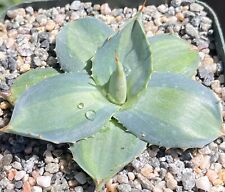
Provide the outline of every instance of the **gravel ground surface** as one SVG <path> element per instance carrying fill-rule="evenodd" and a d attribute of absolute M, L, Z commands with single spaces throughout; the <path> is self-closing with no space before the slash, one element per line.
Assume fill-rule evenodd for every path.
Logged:
<path fill-rule="evenodd" d="M 59 30 L 66 22 L 88 16 L 93 16 L 102 20 L 116 30 L 120 29 L 126 20 L 135 15 L 137 9 L 126 8 L 120 9 L 111 9 L 108 4 L 96 5 L 75 1 L 71 4 L 61 8 L 57 7 L 47 10 L 42 9 L 35 11 L 30 7 L 7 12 L 8 18 L 4 23 L 0 23 L 0 91 L 8 90 L 17 76 L 28 71 L 32 68 L 41 67 L 58 67 L 55 49 L 55 38 Z M 201 149 L 191 149 L 185 150 L 160 148 L 156 146 L 149 146 L 147 150 L 119 173 L 107 184 L 108 192 L 142 192 L 192 192 L 196 191 L 225 192 L 225 138 L 220 138 Z M 27 192 L 31 191 L 35 192 L 50 191 L 54 192 L 67 191 L 81 192 L 86 191 L 94 191 L 94 185 L 92 181 L 73 160 L 67 145 L 56 145 L 46 142 L 2 133 L 0 137 L 0 191 L 9 192 L 20 191 Z M 148 5 L 144 10 L 143 18 L 146 34 L 150 36 L 162 33 L 173 33 L 178 35 L 190 42 L 200 51 L 201 64 L 196 74 L 196 80 L 213 89 L 224 101 L 225 96 L 223 64 L 216 54 L 213 35 L 212 22 L 202 6 L 193 2 L 193 0 L 172 0 L 171 5 L 163 4 L 157 7 Z M 9 104 L 0 97 L 0 127 L 6 125 L 10 118 L 11 110 Z"/>

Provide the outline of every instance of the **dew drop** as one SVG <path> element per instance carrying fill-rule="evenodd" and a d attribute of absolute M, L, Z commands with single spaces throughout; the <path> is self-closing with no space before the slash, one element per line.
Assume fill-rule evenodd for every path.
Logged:
<path fill-rule="evenodd" d="M 124 67 L 124 71 L 126 75 L 127 77 L 131 71 L 130 68 L 126 67 Z"/>
<path fill-rule="evenodd" d="M 84 103 L 79 103 L 77 106 L 78 109 L 83 109 L 84 107 Z"/>
<path fill-rule="evenodd" d="M 141 137 L 144 138 L 146 135 L 143 133 L 141 133 Z"/>
<path fill-rule="evenodd" d="M 85 117 L 89 120 L 93 121 L 95 119 L 96 113 L 94 110 L 89 110 L 91 111 L 87 111 L 85 114 Z"/>

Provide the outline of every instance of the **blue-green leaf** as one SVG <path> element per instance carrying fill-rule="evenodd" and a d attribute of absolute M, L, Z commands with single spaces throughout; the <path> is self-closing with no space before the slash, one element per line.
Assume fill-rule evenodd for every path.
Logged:
<path fill-rule="evenodd" d="M 140 138 L 152 144 L 168 147 L 181 147 L 185 148 L 202 147 L 211 142 L 221 135 L 222 125 L 221 105 L 219 100 L 212 91 L 198 83 L 181 75 L 169 73 L 154 73 L 149 83 L 148 89 L 143 94 L 135 104 L 131 107 L 126 108 L 126 106 L 118 113 L 115 116 L 126 128 Z"/>
<path fill-rule="evenodd" d="M 16 103 L 10 123 L 8 127 L 3 131 L 10 133 L 14 133 L 19 135 L 41 139 L 56 143 L 75 142 L 93 134 L 105 124 L 111 117 L 117 108 L 114 104 L 110 103 L 98 90 L 93 84 L 93 83 L 86 74 L 78 73 L 68 73 L 49 78 L 34 86 L 27 90 Z"/>
<path fill-rule="evenodd" d="M 143 152 L 146 146 L 146 143 L 140 140 L 132 134 L 125 132 L 123 128 L 117 123 L 113 121 L 109 121 L 104 127 L 91 137 L 80 141 L 69 148 L 72 152 L 74 159 L 81 167 L 85 171 L 93 178 L 97 185 L 101 185 L 113 176 L 142 152 Z"/>
<path fill-rule="evenodd" d="M 115 58 L 115 53 L 118 53 L 118 57 L 122 65 L 127 77 L 127 98 L 128 100 L 133 97 L 136 97 L 139 92 L 145 88 L 150 76 L 151 71 L 150 52 L 148 41 L 142 28 L 140 22 L 138 18 L 140 17 L 139 13 L 136 17 L 131 20 L 124 28 L 106 41 L 101 48 L 98 49 L 95 57 L 93 63 L 93 67 L 92 71 L 93 73 L 93 77 L 97 85 L 104 86 L 109 80 L 111 76 L 116 69 Z"/>
<path fill-rule="evenodd" d="M 180 38 L 173 35 L 163 34 L 164 35 L 159 35 L 149 38 L 150 47 L 151 51 L 151 55 L 153 68 L 154 71 L 163 72 L 170 72 L 182 74 L 188 77 L 191 77 L 196 74 L 197 69 L 200 63 L 200 60 L 198 51 L 194 50 L 192 46 L 186 41 Z"/>
<path fill-rule="evenodd" d="M 57 36 L 56 43 L 56 50 L 57 56 L 60 62 L 60 64 L 63 70 L 69 72 L 77 72 L 82 71 L 85 67 L 89 59 L 94 56 L 96 51 L 99 46 L 101 46 L 108 36 L 109 37 L 113 32 L 111 28 L 110 28 L 105 24 L 99 20 L 95 18 L 90 17 L 86 17 L 69 23 L 64 26 Z"/>
<path fill-rule="evenodd" d="M 10 103 L 14 105 L 15 103 L 27 89 L 36 84 L 47 78 L 58 75 L 59 74 L 55 69 L 51 68 L 35 68 L 37 69 L 33 69 L 23 74 L 17 78 L 15 82 L 12 86 L 10 92 L 10 97 L 7 99 L 11 102 Z"/>

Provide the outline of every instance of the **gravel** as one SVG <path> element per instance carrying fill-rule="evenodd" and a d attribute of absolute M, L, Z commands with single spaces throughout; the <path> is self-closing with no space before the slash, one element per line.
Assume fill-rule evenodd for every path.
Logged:
<path fill-rule="evenodd" d="M 75 1 L 64 7 L 55 7 L 48 10 L 41 9 L 37 11 L 30 7 L 9 11 L 6 16 L 10 17 L 4 23 L 0 23 L 0 91 L 7 91 L 19 75 L 37 67 L 59 67 L 55 51 L 55 38 L 59 30 L 66 22 L 88 16 L 93 16 L 102 20 L 115 30 L 121 29 L 125 22 L 137 13 L 137 9 L 131 8 L 113 9 L 106 3 L 102 5 Z M 222 137 L 201 149 L 166 149 L 162 147 L 151 146 L 107 183 L 107 188 L 114 192 L 140 192 L 173 192 L 191 192 L 203 190 L 213 192 L 220 192 L 225 191 L 225 138 Z M 68 146 L 64 144 L 56 145 L 50 143 L 8 134 L 0 134 L 0 191 L 8 192 L 13 191 L 35 192 L 50 191 L 73 191 L 77 192 L 94 191 L 94 186 L 93 182 L 72 159 Z M 198 49 L 201 60 L 195 79 L 206 86 L 210 87 L 223 101 L 224 107 L 225 94 L 223 70 L 225 65 L 216 54 L 212 25 L 212 21 L 207 15 L 203 7 L 192 0 L 172 0 L 170 6 L 164 4 L 157 7 L 151 5 L 144 8 L 143 20 L 146 33 L 148 37 L 163 33 L 171 33 L 179 36 L 191 43 Z M 11 116 L 11 107 L 4 99 L 0 98 L 0 128 L 7 124 Z"/>

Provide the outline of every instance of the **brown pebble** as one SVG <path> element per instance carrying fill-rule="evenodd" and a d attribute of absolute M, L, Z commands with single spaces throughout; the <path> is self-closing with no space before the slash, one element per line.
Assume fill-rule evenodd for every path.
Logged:
<path fill-rule="evenodd" d="M 10 169 L 8 173 L 8 177 L 7 177 L 11 182 L 13 180 L 15 176 L 17 171 L 14 169 Z"/>
<path fill-rule="evenodd" d="M 51 20 L 49 20 L 46 25 L 45 27 L 47 31 L 51 32 L 51 31 L 55 29 L 55 22 Z"/>
<path fill-rule="evenodd" d="M 166 175 L 165 179 L 166 181 L 166 186 L 172 190 L 175 190 L 177 187 L 177 182 L 172 174 L 168 172 Z"/>
<path fill-rule="evenodd" d="M 222 180 L 220 179 L 216 179 L 213 183 L 214 187 L 215 186 L 223 185 L 224 184 Z"/>
<path fill-rule="evenodd" d="M 206 176 L 210 179 L 208 180 L 212 183 L 214 183 L 218 177 L 218 173 L 217 175 L 216 171 L 212 170 L 208 170 L 206 174 Z"/>
<path fill-rule="evenodd" d="M 211 57 L 207 55 L 207 57 L 206 55 L 202 62 L 203 64 L 208 65 L 215 63 L 214 62 L 213 58 L 211 58 Z"/>
<path fill-rule="evenodd" d="M 23 188 L 23 192 L 31 192 L 31 187 L 28 181 L 26 181 L 25 183 L 24 181 Z"/>
<path fill-rule="evenodd" d="M 0 104 L 0 109 L 5 110 L 10 108 L 10 104 L 8 102 L 4 101 L 3 100 Z"/>
<path fill-rule="evenodd" d="M 223 169 L 219 172 L 218 176 L 219 174 L 219 179 L 221 179 L 225 184 L 225 169 Z"/>
<path fill-rule="evenodd" d="M 119 16 L 116 17 L 116 22 L 118 22 L 118 23 L 122 21 L 123 19 L 123 17 L 119 15 Z"/>
<path fill-rule="evenodd" d="M 147 178 L 151 178 L 153 173 L 153 167 L 151 165 L 147 164 L 141 169 L 141 174 Z"/>
<path fill-rule="evenodd" d="M 177 19 L 182 22 L 183 21 L 185 17 L 184 18 L 184 14 L 179 12 L 179 13 L 176 14 Z"/>
<path fill-rule="evenodd" d="M 203 171 L 198 167 L 195 167 L 194 170 L 195 173 L 199 174 Z"/>
<path fill-rule="evenodd" d="M 19 71 L 23 73 L 24 73 L 30 70 L 30 65 L 28 64 L 23 64 L 22 66 L 21 64 Z"/>
<path fill-rule="evenodd" d="M 36 181 L 33 177 L 29 177 L 28 180 L 29 184 L 32 186 L 36 185 Z"/>
<path fill-rule="evenodd" d="M 69 180 L 68 183 L 69 187 L 75 187 L 79 185 L 79 183 L 75 180 Z"/>
<path fill-rule="evenodd" d="M 117 189 L 118 184 L 114 183 L 113 184 L 111 179 L 110 182 L 109 180 L 106 184 L 106 192 L 118 192 Z"/>
<path fill-rule="evenodd" d="M 5 25 L 2 23 L 0 23 L 0 36 L 2 39 L 6 39 L 7 37 L 7 31 Z"/>
<path fill-rule="evenodd" d="M 162 16 L 161 18 L 160 16 L 160 21 L 163 23 L 167 23 L 169 21 L 168 17 Z"/>

